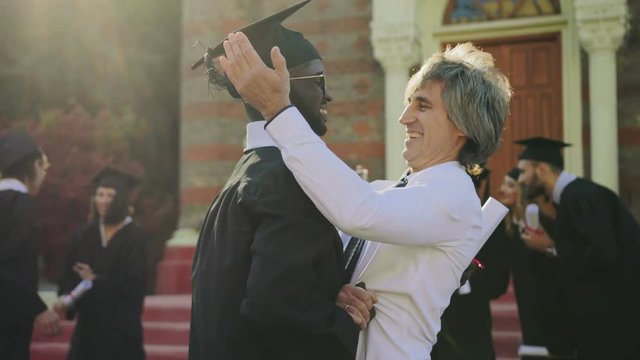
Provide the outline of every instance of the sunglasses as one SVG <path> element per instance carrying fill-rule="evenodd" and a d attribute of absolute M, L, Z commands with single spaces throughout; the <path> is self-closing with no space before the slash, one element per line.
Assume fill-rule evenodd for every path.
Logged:
<path fill-rule="evenodd" d="M 295 77 L 291 77 L 290 80 L 301 80 L 314 79 L 318 79 L 318 85 L 321 89 L 324 95 L 326 96 L 326 76 L 323 72 L 323 74 Z"/>

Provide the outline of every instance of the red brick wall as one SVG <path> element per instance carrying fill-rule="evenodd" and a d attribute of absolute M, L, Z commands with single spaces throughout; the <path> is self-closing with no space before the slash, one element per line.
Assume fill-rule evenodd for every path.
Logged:
<path fill-rule="evenodd" d="M 628 1 L 630 16 L 630 27 L 624 42 L 619 51 L 617 64 L 618 76 L 618 109 L 620 176 L 620 195 L 631 209 L 636 218 L 640 220 L 640 93 L 640 52 L 640 1 Z"/>

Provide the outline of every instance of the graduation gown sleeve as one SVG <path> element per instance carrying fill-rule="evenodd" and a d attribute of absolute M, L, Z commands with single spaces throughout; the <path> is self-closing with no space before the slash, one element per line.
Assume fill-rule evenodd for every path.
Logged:
<path fill-rule="evenodd" d="M 63 272 L 58 284 L 58 296 L 69 294 L 82 279 L 73 271 L 73 267 L 77 260 L 78 244 L 81 238 L 83 231 L 86 227 L 83 227 L 74 233 L 67 251 L 63 267 Z M 66 318 L 71 321 L 75 315 L 75 308 L 73 307 L 66 310 Z"/>
<path fill-rule="evenodd" d="M 558 245 L 565 254 L 570 254 L 576 267 L 585 267 L 592 270 L 615 269 L 622 264 L 627 272 L 633 273 L 640 269 L 640 231 L 635 220 L 616 195 L 609 190 L 594 183 L 581 179 L 576 179 L 566 187 L 561 196 L 559 207 L 558 234 L 559 238 Z"/>
<path fill-rule="evenodd" d="M 452 166 L 444 168 L 445 164 L 423 171 L 431 171 L 427 181 L 411 180 L 406 188 L 394 188 L 376 191 L 335 155 L 311 129 L 298 110 L 292 106 L 281 113 L 265 128 L 282 153 L 283 159 L 300 185 L 325 217 L 345 233 L 369 240 L 400 245 L 440 245 L 465 238 L 472 226 L 471 222 L 479 217 L 480 204 L 470 179 L 463 169 Z M 423 174 L 418 172 L 414 179 Z"/>
<path fill-rule="evenodd" d="M 3 319 L 25 322 L 33 321 L 35 316 L 48 308 L 38 294 L 38 271 L 36 245 L 38 233 L 35 223 L 35 203 L 29 195 L 13 191 L 1 191 L 0 196 L 0 230 L 3 234 L 0 238 L 0 295 L 0 314 Z"/>
<path fill-rule="evenodd" d="M 476 257 L 476 258 L 487 267 L 479 271 L 470 278 L 470 282 L 472 291 L 479 292 L 486 300 L 498 298 L 506 292 L 508 285 L 510 276 L 509 269 L 509 259 L 508 255 L 509 247 L 509 239 L 505 229 L 504 222 L 501 222 L 483 246 Z"/>
<path fill-rule="evenodd" d="M 578 178 L 567 185 L 561 195 L 557 211 L 555 239 L 559 263 L 562 292 L 569 314 L 571 328 L 574 334 L 579 358 L 586 354 L 591 358 L 605 358 L 628 359 L 637 357 L 638 332 L 637 325 L 640 321 L 638 281 L 638 269 L 640 261 L 638 256 L 639 234 L 637 223 L 614 192 L 590 181 Z"/>
<path fill-rule="evenodd" d="M 249 182 L 240 186 L 240 205 L 247 209 L 254 224 L 253 242 L 250 247 L 251 261 L 246 288 L 246 295 L 241 304 L 241 313 L 252 320 L 269 326 L 284 327 L 318 335 L 337 335 L 348 349 L 356 343 L 357 330 L 350 317 L 344 310 L 336 306 L 334 298 L 327 298 L 327 289 L 336 285 L 324 282 L 319 273 L 329 268 L 342 270 L 341 258 L 339 239 L 332 225 L 318 214 L 288 171 L 270 172 L 277 178 L 260 179 L 260 184 Z M 321 255 L 327 247 L 327 242 L 336 242 L 337 256 L 330 259 Z"/>

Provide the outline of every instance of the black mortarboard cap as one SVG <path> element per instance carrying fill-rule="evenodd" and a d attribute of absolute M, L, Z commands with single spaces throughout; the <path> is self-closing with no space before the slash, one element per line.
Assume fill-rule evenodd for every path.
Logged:
<path fill-rule="evenodd" d="M 284 28 L 280 23 L 311 1 L 306 0 L 255 22 L 233 32 L 241 31 L 248 37 L 251 43 L 260 57 L 268 66 L 273 67 L 271 60 L 270 51 L 274 46 L 278 46 L 281 52 L 287 61 L 287 67 L 291 68 L 302 63 L 312 60 L 321 58 L 318 52 L 315 48 L 309 41 L 305 39 L 301 33 Z M 213 48 L 208 48 L 204 56 L 192 65 L 190 69 L 195 69 L 205 63 L 205 57 L 212 59 L 224 54 L 223 42 L 226 38 Z"/>
<path fill-rule="evenodd" d="M 113 188 L 120 189 L 124 189 L 127 193 L 134 189 L 139 183 L 139 181 L 136 177 L 125 172 L 108 166 L 102 170 L 93 178 L 93 182 L 96 187 L 100 187 L 100 186 Z"/>
<path fill-rule="evenodd" d="M 25 127 L 19 127 L 8 131 L 0 139 L 0 172 L 4 171 L 30 155 L 36 154 L 40 151 L 40 147 L 38 145 L 29 133 Z"/>
<path fill-rule="evenodd" d="M 521 172 L 521 170 L 517 167 L 514 167 L 505 175 L 517 181 Z"/>
<path fill-rule="evenodd" d="M 516 141 L 514 143 L 526 146 L 519 156 L 519 160 L 529 160 L 546 162 L 562 169 L 564 165 L 563 157 L 561 151 L 565 147 L 570 146 L 570 144 L 561 141 L 540 137 L 533 137 Z"/>

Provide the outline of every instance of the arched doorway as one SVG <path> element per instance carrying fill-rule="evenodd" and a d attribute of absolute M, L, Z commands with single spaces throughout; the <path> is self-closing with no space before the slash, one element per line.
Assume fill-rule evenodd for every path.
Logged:
<path fill-rule="evenodd" d="M 514 140 L 535 136 L 543 136 L 556 139 L 563 139 L 561 48 L 561 36 L 559 32 L 530 35 L 502 36 L 470 40 L 494 56 L 497 65 L 510 79 L 514 91 L 510 115 L 506 120 L 502 147 L 490 158 L 488 166 L 491 171 L 491 179 L 494 195 L 505 173 L 515 166 L 521 148 L 513 144 Z M 491 1 L 450 0 L 445 11 L 442 21 L 444 25 L 479 23 L 492 21 L 509 20 L 557 15 L 561 14 L 559 1 L 550 0 L 546 1 Z M 467 41 L 462 36 L 458 42 Z"/>
<path fill-rule="evenodd" d="M 491 183 L 496 185 L 500 183 L 505 173 L 515 166 L 521 147 L 514 145 L 512 141 L 534 136 L 543 136 L 556 139 L 563 139 L 562 96 L 562 78 L 560 73 L 561 57 L 560 38 L 558 33 L 553 33 L 529 36 L 481 40 L 474 43 L 493 55 L 499 68 L 509 76 L 514 93 L 511 103 L 511 112 L 506 121 L 503 136 L 503 142 L 499 150 L 490 158 L 488 166 L 491 171 Z M 498 189 L 495 185 L 494 191 Z"/>

